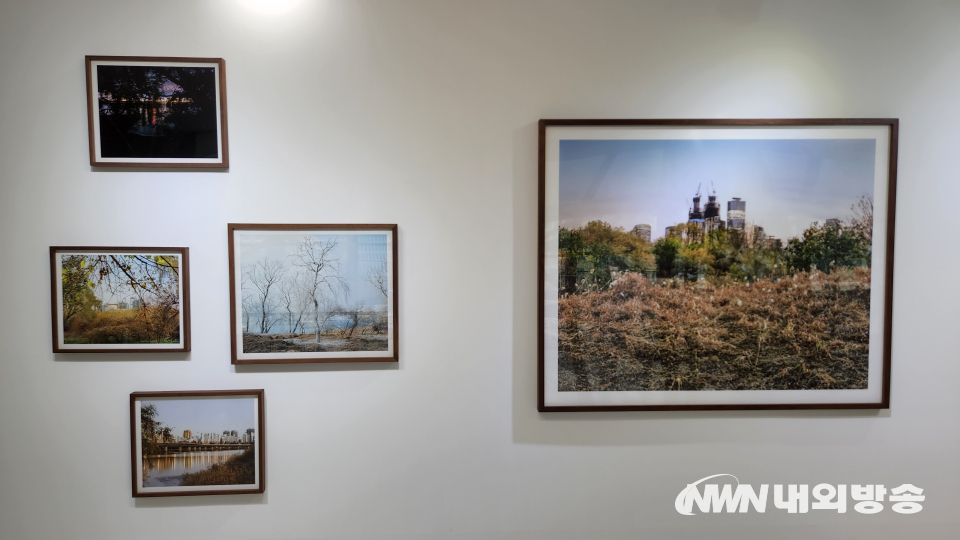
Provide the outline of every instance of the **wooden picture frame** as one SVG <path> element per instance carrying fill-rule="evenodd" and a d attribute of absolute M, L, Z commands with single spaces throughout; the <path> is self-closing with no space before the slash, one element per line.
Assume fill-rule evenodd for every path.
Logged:
<path fill-rule="evenodd" d="M 898 119 L 547 119 L 539 121 L 538 282 L 538 411 L 543 412 L 589 411 L 848 409 L 889 409 L 898 131 Z M 745 204 L 751 201 L 762 221 L 751 223 Z M 830 245 L 829 258 L 815 259 L 813 248 Z M 720 215 L 719 193 L 727 203 L 727 221 Z"/>
<path fill-rule="evenodd" d="M 191 351 L 189 248 L 180 247 L 50 246 L 52 344 L 54 353 L 182 353 Z"/>
<path fill-rule="evenodd" d="M 234 365 L 251 364 L 371 362 L 399 362 L 398 301 L 398 228 L 396 224 L 231 224 L 227 226 L 229 261 L 231 360 Z"/>
<path fill-rule="evenodd" d="M 134 392 L 130 394 L 131 482 L 133 497 L 190 496 L 264 493 L 266 484 L 265 435 L 265 395 L 263 389 L 238 390 Z M 237 480 L 237 483 L 223 483 L 228 480 Z M 171 422 L 186 424 L 171 426 Z M 204 434 L 203 429 L 213 430 Z"/>
<path fill-rule="evenodd" d="M 97 167 L 176 168 L 229 168 L 225 63 L 222 58 L 159 57 L 135 56 L 89 56 L 85 56 L 90 166 Z"/>

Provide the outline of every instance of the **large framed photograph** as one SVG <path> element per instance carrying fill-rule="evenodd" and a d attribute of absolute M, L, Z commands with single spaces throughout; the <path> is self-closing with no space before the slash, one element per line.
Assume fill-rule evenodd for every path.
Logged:
<path fill-rule="evenodd" d="M 54 353 L 177 352 L 190 351 L 189 250 L 185 247 L 75 247 L 55 246 L 50 248 L 53 349 Z"/>
<path fill-rule="evenodd" d="M 87 99 L 90 164 L 97 167 L 229 167 L 224 60 L 219 58 L 142 57 L 120 56 L 86 56 Z"/>
<path fill-rule="evenodd" d="M 540 411 L 889 408 L 892 294 L 898 121 L 894 119 L 792 119 L 788 120 L 540 120 L 539 131 L 539 286 L 538 407 Z"/>
<path fill-rule="evenodd" d="M 132 494 L 136 497 L 263 493 L 265 488 L 265 443 L 264 390 L 251 390 L 135 392 L 130 395 L 131 434 Z"/>
<path fill-rule="evenodd" d="M 397 226 L 368 224 L 329 225 L 228 224 L 232 360 L 234 364 L 300 363 L 317 362 L 398 362 L 397 245 Z"/>

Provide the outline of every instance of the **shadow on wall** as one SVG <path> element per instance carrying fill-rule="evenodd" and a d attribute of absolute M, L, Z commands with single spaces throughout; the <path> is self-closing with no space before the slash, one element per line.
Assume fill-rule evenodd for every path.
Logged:
<path fill-rule="evenodd" d="M 400 370 L 399 362 L 349 362 L 345 363 L 301 363 L 279 364 L 240 364 L 234 366 L 236 373 L 261 373 L 318 372 L 349 371 L 377 371 Z"/>
<path fill-rule="evenodd" d="M 69 353 L 53 353 L 53 360 L 56 362 L 119 362 L 142 361 L 190 361 L 190 352 L 151 352 L 145 353 L 137 352 L 115 353 L 105 353 L 71 352 Z"/>
<path fill-rule="evenodd" d="M 214 495 L 194 496 L 180 496 L 133 498 L 135 508 L 170 508 L 216 506 L 230 506 L 243 505 L 264 504 L 268 502 L 266 493 L 253 494 Z"/>
<path fill-rule="evenodd" d="M 795 427 L 810 420 L 890 417 L 890 410 L 713 411 L 588 412 L 554 413 L 538 413 L 537 408 L 537 293 L 538 191 L 538 123 L 531 123 L 514 130 L 512 138 L 513 160 L 513 225 L 513 350 L 512 433 L 514 442 L 547 445 L 669 445 L 699 443 L 775 444 L 803 446 L 818 445 L 820 441 L 810 439 L 809 433 Z M 831 432 L 832 441 L 842 444 L 860 444 L 873 428 L 872 422 L 849 422 L 840 430 Z"/>

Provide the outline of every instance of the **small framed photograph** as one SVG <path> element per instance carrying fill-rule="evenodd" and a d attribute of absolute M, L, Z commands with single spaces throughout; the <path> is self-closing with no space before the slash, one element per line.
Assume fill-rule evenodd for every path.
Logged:
<path fill-rule="evenodd" d="M 54 353 L 169 352 L 186 352 L 190 350 L 189 253 L 187 247 L 75 247 L 55 246 L 50 248 L 53 349 Z"/>
<path fill-rule="evenodd" d="M 332 362 L 398 362 L 397 245 L 397 226 L 372 224 L 329 225 L 228 224 L 232 364 L 250 364 Z"/>
<path fill-rule="evenodd" d="M 143 497 L 263 493 L 265 488 L 265 466 L 264 389 L 250 390 L 136 392 L 130 395 L 131 434 L 132 493 L 134 497 Z"/>
<path fill-rule="evenodd" d="M 538 407 L 540 411 L 766 409 L 880 409 L 889 407 L 891 325 L 898 128 L 897 119 L 743 120 L 540 120 L 539 129 L 539 280 Z"/>
<path fill-rule="evenodd" d="M 137 167 L 224 168 L 229 167 L 224 60 L 219 58 L 143 57 L 119 56 L 86 56 L 87 97 L 90 164 L 96 167 Z"/>

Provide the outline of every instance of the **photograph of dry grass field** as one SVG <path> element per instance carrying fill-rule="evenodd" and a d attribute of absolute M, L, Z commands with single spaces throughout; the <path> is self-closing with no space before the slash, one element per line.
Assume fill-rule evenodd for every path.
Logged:
<path fill-rule="evenodd" d="M 827 273 L 816 271 L 795 273 L 789 278 L 765 278 L 752 282 L 717 284 L 706 281 L 690 285 L 674 282 L 659 285 L 636 273 L 626 274 L 604 291 L 570 295 L 560 300 L 560 390 L 662 390 L 850 388 L 867 388 L 870 273 L 869 268 L 846 268 Z"/>
<path fill-rule="evenodd" d="M 653 404 L 685 404 L 667 395 L 711 391 L 717 404 L 738 403 L 738 392 L 750 394 L 751 404 L 763 403 L 754 390 L 775 399 L 803 400 L 794 391 L 803 391 L 818 403 L 830 403 L 831 394 L 806 391 L 876 391 L 880 367 L 875 331 L 877 268 L 884 277 L 886 204 L 883 139 L 868 132 L 809 137 L 806 133 L 697 137 L 685 133 L 606 137 L 557 137 L 548 187 L 547 218 L 546 278 L 544 285 L 551 331 L 545 334 L 547 392 L 558 405 L 631 405 L 616 394 Z"/>

